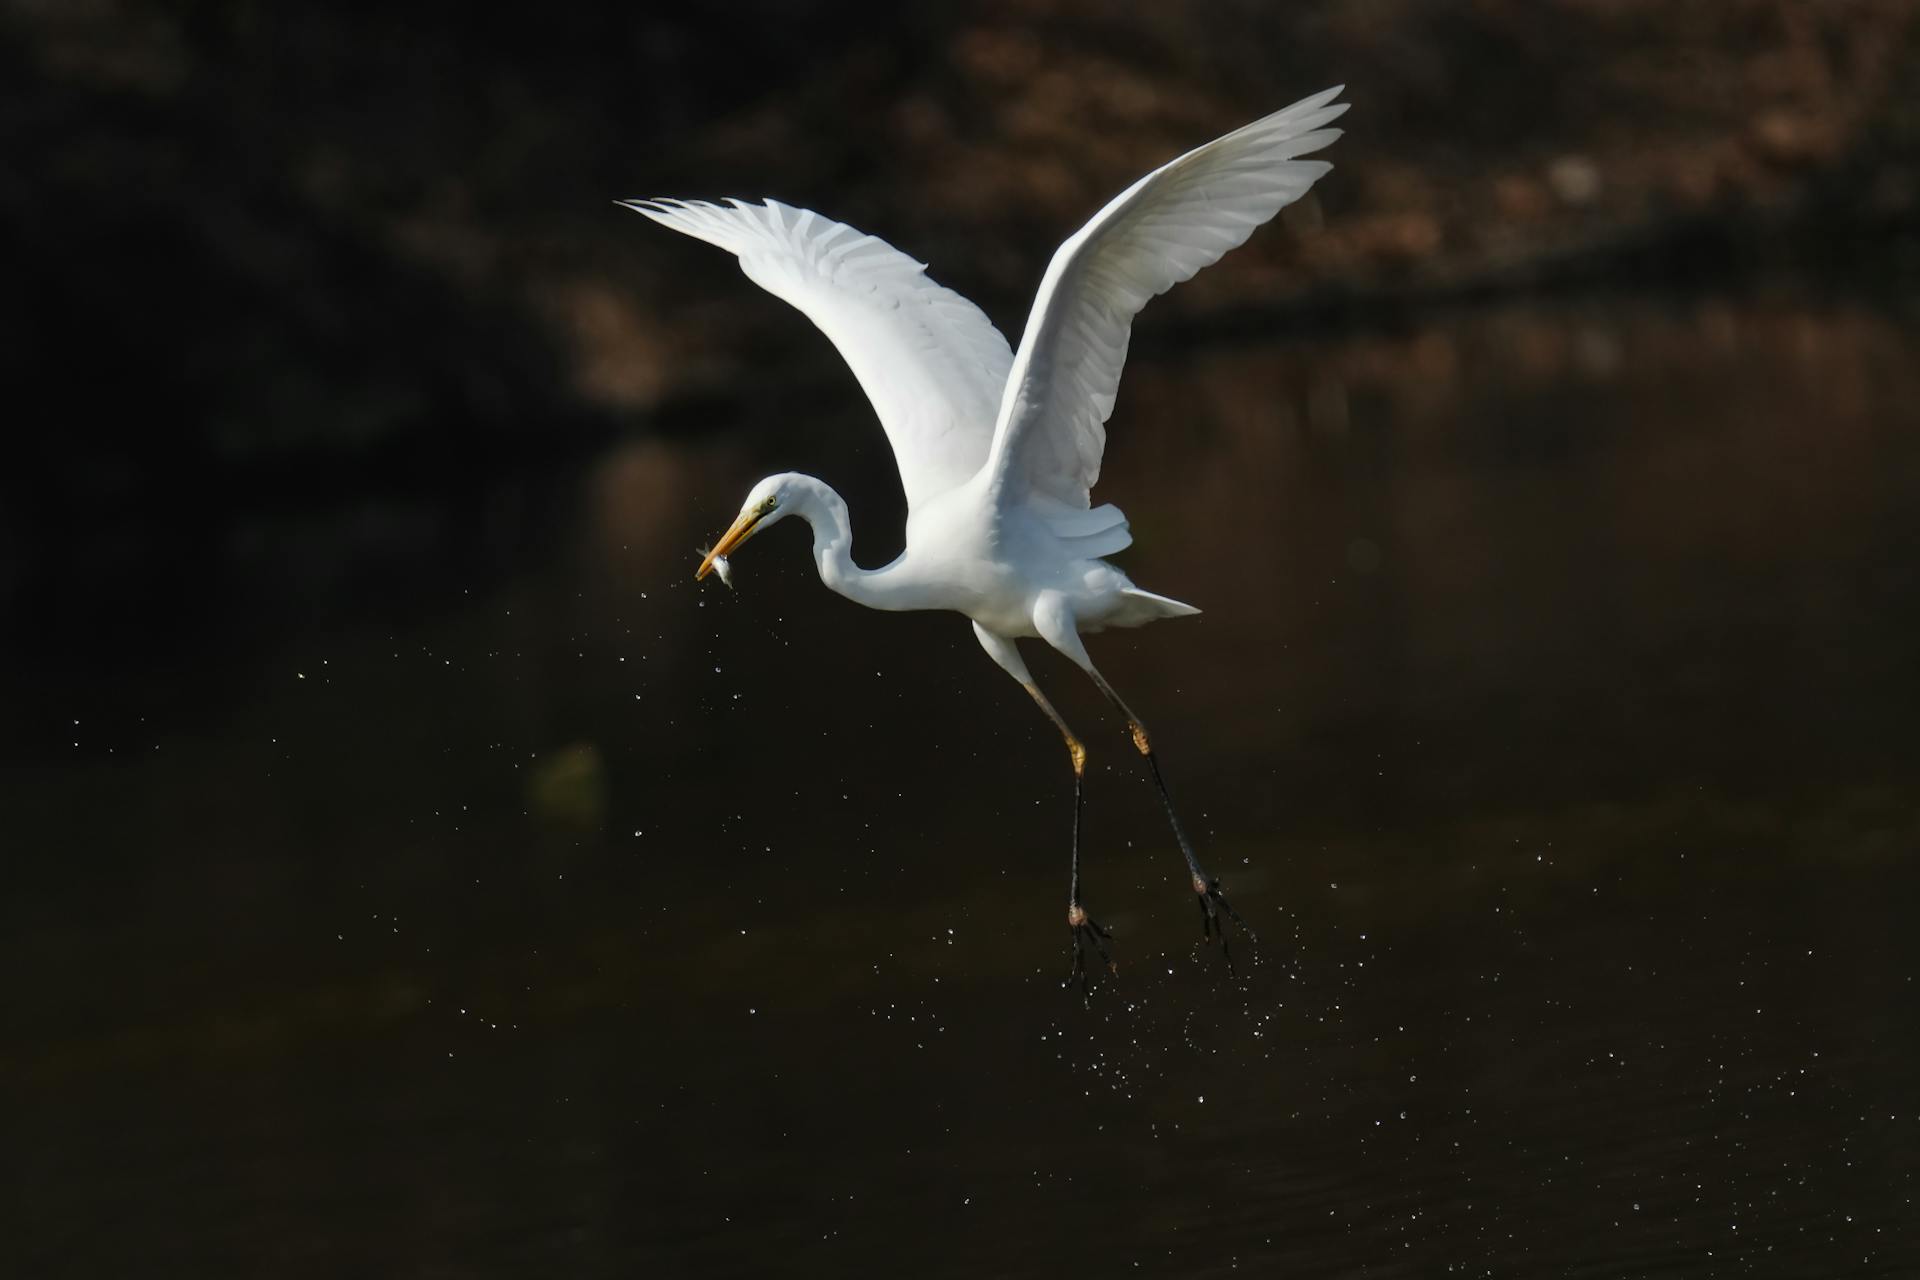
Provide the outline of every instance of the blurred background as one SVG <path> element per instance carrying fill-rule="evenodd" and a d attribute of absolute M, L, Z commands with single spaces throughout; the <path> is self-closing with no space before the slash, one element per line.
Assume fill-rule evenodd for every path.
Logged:
<path fill-rule="evenodd" d="M 9 0 L 0 5 L 0 240 L 13 264 L 0 306 L 13 459 L 0 469 L 1 1086 L 10 1102 L 0 1212 L 9 1274 L 554 1275 L 1226 1273 L 1313 1275 L 1908 1275 L 1920 1269 L 1913 1090 L 1920 601 L 1920 8 L 1905 0 L 1532 0 L 832 5 L 471 7 Z M 1134 520 L 1128 572 L 1206 616 L 1096 640 L 1094 656 L 1154 728 L 1177 796 L 1261 944 L 1236 981 L 1202 948 L 1181 865 L 1122 737 L 1077 673 L 1041 659 L 1035 672 L 1092 745 L 1088 900 L 1118 935 L 1122 974 L 1086 1006 L 1062 991 L 1067 780 L 1053 732 L 949 616 L 867 616 L 821 589 L 791 529 L 740 556 L 737 593 L 690 581 L 695 557 L 762 473 L 810 470 L 848 497 L 865 565 L 898 551 L 904 509 L 883 437 L 832 347 L 724 256 L 613 207 L 616 197 L 780 197 L 888 238 L 1016 335 L 1053 246 L 1138 174 L 1228 129 L 1342 81 L 1354 106 L 1313 194 L 1139 320 L 1100 491 Z"/>

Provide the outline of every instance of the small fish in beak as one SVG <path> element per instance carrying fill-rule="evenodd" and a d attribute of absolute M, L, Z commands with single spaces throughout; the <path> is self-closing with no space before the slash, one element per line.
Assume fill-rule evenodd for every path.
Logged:
<path fill-rule="evenodd" d="M 762 522 L 775 508 L 774 499 L 768 498 L 750 509 L 742 511 L 733 524 L 713 547 L 702 551 L 703 560 L 696 572 L 696 580 L 703 578 L 713 569 L 718 568 L 724 582 L 731 586 L 730 567 L 725 560 L 727 556 L 756 533 Z"/>
<path fill-rule="evenodd" d="M 722 581 L 729 589 L 733 588 L 731 567 L 729 558 L 723 555 L 717 556 L 712 554 L 711 549 L 706 547 L 701 547 L 695 552 L 703 557 L 703 561 L 709 562 Z"/>

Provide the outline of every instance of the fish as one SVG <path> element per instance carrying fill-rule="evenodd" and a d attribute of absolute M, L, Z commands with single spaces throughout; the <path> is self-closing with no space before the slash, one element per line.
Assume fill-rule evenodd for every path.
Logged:
<path fill-rule="evenodd" d="M 720 579 L 729 589 L 733 588 L 731 567 L 729 558 L 725 556 L 714 557 L 712 564 Z M 696 553 L 704 559 L 710 554 L 710 548 L 704 546 L 697 548 Z"/>

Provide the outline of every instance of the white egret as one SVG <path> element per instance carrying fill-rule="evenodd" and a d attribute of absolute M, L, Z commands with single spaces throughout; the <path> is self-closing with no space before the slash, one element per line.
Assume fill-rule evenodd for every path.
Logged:
<path fill-rule="evenodd" d="M 802 311 L 833 342 L 872 402 L 891 446 L 909 507 L 905 551 L 882 569 L 862 569 L 852 561 L 848 506 L 828 484 L 798 472 L 769 476 L 754 485 L 734 523 L 703 559 L 695 576 L 703 578 L 751 537 L 792 514 L 811 525 L 818 573 L 826 586 L 858 603 L 883 610 L 949 610 L 968 616 L 986 653 L 1023 686 L 1064 737 L 1075 773 L 1068 918 L 1072 939 L 1072 975 L 1085 984 L 1089 948 L 1111 968 L 1106 931 L 1089 915 L 1080 890 L 1079 846 L 1086 749 L 1030 676 L 1015 641 L 1038 637 L 1082 668 L 1124 717 L 1133 744 L 1147 765 L 1188 868 L 1208 941 L 1217 932 L 1226 950 L 1225 917 L 1244 928 L 1177 818 L 1145 726 L 1094 667 L 1080 635 L 1198 613 L 1192 606 L 1141 589 L 1103 558 L 1131 544 L 1128 521 L 1114 504 L 1090 505 L 1134 317 L 1149 300 L 1223 257 L 1331 169 L 1328 163 L 1300 158 L 1330 144 L 1340 132 L 1326 127 L 1346 110 L 1336 86 L 1206 144 L 1148 174 L 1114 199 L 1056 251 L 1043 278 L 1017 353 L 973 303 L 928 279 L 922 265 L 874 236 L 779 202 L 716 204 L 665 199 L 620 202 L 659 223 L 732 252 L 750 280 Z"/>

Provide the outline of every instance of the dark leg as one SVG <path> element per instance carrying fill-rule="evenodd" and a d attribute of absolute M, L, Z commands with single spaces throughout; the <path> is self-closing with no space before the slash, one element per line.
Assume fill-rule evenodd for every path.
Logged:
<path fill-rule="evenodd" d="M 1168 820 L 1187 865 L 1202 917 L 1204 939 L 1209 942 L 1217 935 L 1230 972 L 1233 966 L 1224 921 L 1230 921 L 1257 944 L 1257 936 L 1231 906 L 1221 889 L 1220 881 L 1204 869 L 1178 816 L 1145 727 L 1108 683 L 1090 668 L 1090 673 L 1103 692 L 1126 719 L 1133 743 L 1147 765 Z"/>
<path fill-rule="evenodd" d="M 1023 686 L 1060 730 L 1068 748 L 1074 769 L 1074 795 L 1071 837 L 1069 902 L 1067 916 L 1072 942 L 1072 964 L 1067 985 L 1079 984 L 1084 997 L 1088 990 L 1087 951 L 1097 952 L 1101 966 L 1111 973 L 1118 972 L 1106 945 L 1112 936 L 1086 912 L 1081 900 L 1079 851 L 1081 823 L 1084 804 L 1084 774 L 1086 750 L 1035 684 L 1028 682 Z"/>

